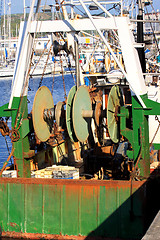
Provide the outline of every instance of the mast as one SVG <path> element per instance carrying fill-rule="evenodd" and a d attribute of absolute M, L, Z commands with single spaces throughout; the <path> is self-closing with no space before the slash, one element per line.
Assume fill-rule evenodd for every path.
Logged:
<path fill-rule="evenodd" d="M 26 15 L 26 11 L 25 0 L 23 0 L 24 8 L 24 20 L 25 22 Z"/>
<path fill-rule="evenodd" d="M 8 47 L 9 51 L 8 49 L 9 57 L 10 60 L 11 56 L 11 0 L 9 0 L 8 3 L 8 30 L 9 44 L 9 49 Z"/>
<path fill-rule="evenodd" d="M 143 25 L 143 21 L 139 22 L 137 22 L 137 43 L 144 43 L 144 36 Z M 144 47 L 142 47 L 137 49 L 141 65 L 143 73 L 147 72 L 146 71 L 146 65 L 145 58 Z M 137 20 L 143 20 L 144 4 L 144 0 L 138 0 L 138 8 L 139 12 L 137 16 Z"/>
<path fill-rule="evenodd" d="M 5 14 L 5 10 L 6 12 L 5 7 L 5 0 L 4 1 L 4 26 L 3 24 L 4 30 L 4 61 L 6 65 L 6 56 L 5 49 L 6 43 L 5 45 L 6 37 L 6 31 L 5 24 L 6 26 Z"/>

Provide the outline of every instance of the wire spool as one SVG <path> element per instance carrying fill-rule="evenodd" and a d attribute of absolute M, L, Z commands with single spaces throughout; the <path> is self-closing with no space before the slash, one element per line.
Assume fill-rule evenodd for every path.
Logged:
<path fill-rule="evenodd" d="M 67 129 L 70 139 L 74 142 L 78 142 L 78 139 L 76 137 L 73 126 L 72 113 L 73 106 L 73 102 L 76 92 L 76 86 L 73 86 L 70 91 L 67 98 L 66 109 L 66 123 Z"/>
<path fill-rule="evenodd" d="M 36 93 L 33 104 L 32 112 L 33 124 L 35 132 L 37 136 L 40 141 L 44 142 L 48 140 L 50 136 L 51 127 L 44 119 L 44 110 L 49 109 L 54 109 L 54 104 L 52 95 L 50 91 L 46 86 L 41 86 Z"/>
<path fill-rule="evenodd" d="M 119 120 L 118 115 L 117 115 L 119 111 L 119 107 L 123 105 L 123 99 L 121 91 L 117 84 L 111 88 L 108 98 L 107 115 L 108 129 L 111 140 L 115 143 L 118 143 L 119 141 L 120 136 L 119 129 Z"/>
<path fill-rule="evenodd" d="M 77 91 L 74 98 L 73 105 L 73 112 L 72 116 L 73 120 L 73 125 L 76 136 L 79 141 L 82 142 L 86 141 L 89 135 L 89 133 L 91 118 L 93 117 L 93 113 L 92 108 L 90 96 L 88 90 L 89 89 L 85 86 L 80 86 Z"/>
<path fill-rule="evenodd" d="M 64 107 L 63 102 L 59 102 L 56 104 L 55 113 L 55 118 L 57 125 L 59 128 L 60 129 L 63 127 L 64 123 Z"/>

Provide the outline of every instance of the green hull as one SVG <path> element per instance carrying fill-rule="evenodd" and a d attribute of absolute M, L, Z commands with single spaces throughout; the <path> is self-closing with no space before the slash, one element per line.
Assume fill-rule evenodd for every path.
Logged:
<path fill-rule="evenodd" d="M 133 182 L 129 181 L 103 181 L 81 180 L 25 179 L 24 178 L 14 179 L 0 178 L 0 225 L 2 229 L 2 236 L 22 237 L 51 239 L 98 239 L 98 237 L 108 238 L 135 239 L 141 239 L 153 218 L 156 213 L 156 201 L 159 201 L 156 195 L 156 190 L 157 186 L 154 180 L 155 193 L 150 181 Z M 152 206 L 152 200 L 154 204 Z"/>

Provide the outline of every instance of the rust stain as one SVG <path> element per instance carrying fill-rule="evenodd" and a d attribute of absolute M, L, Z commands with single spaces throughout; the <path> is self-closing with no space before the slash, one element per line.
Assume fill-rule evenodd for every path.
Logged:
<path fill-rule="evenodd" d="M 24 152 L 24 158 L 33 158 L 31 157 L 35 156 L 35 150 L 29 150 L 28 152 Z"/>
<path fill-rule="evenodd" d="M 91 240 L 111 240 L 111 238 L 97 237 L 98 236 L 94 237 L 84 236 L 78 235 L 80 236 L 75 236 L 71 235 L 73 236 L 63 235 L 65 236 L 59 235 L 46 234 L 32 233 L 25 233 L 9 232 L 2 232 L 2 237 L 7 237 L 15 239 L 16 238 L 23 239 L 23 238 L 39 240 L 37 239 L 45 239 L 52 240 L 50 239 L 54 240 L 52 239 L 59 240 L 86 240 L 84 239 Z M 114 238 L 114 240 L 119 240 L 121 239 Z"/>
<path fill-rule="evenodd" d="M 95 193 L 96 196 L 97 195 L 96 192 L 97 194 L 96 188 L 91 188 L 90 186 L 86 186 L 88 187 L 83 188 L 83 199 L 87 199 L 88 201 L 88 199 L 92 200 Z"/>
<path fill-rule="evenodd" d="M 67 193 L 66 197 L 69 196 L 76 194 L 77 194 L 78 191 L 79 193 L 80 187 L 76 185 L 70 185 L 72 186 L 67 185 L 66 188 L 66 195 Z"/>
<path fill-rule="evenodd" d="M 14 227 L 19 226 L 19 225 L 13 222 L 11 222 L 8 224 L 12 227 Z"/>
<path fill-rule="evenodd" d="M 131 186 L 131 181 L 127 181 L 111 180 L 83 180 L 57 179 L 53 179 L 27 178 L 0 178 L 0 184 L 4 183 L 3 184 L 5 185 L 9 183 L 18 184 L 26 184 L 30 185 L 31 184 L 35 185 L 39 184 L 44 185 L 59 185 L 64 186 L 62 185 L 68 186 L 68 185 L 76 187 L 81 186 L 96 186 L 98 187 L 103 186 L 107 188 L 123 188 L 125 189 Z M 132 185 L 134 188 L 138 188 L 145 184 L 148 181 L 146 180 L 142 181 L 134 181 L 133 180 Z"/>

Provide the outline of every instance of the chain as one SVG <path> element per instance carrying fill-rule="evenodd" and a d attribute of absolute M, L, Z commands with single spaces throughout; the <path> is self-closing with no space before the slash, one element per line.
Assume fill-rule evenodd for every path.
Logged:
<path fill-rule="evenodd" d="M 64 78 L 63 67 L 61 56 L 60 54 L 60 60 L 62 73 L 63 84 L 64 92 L 64 96 L 66 100 L 67 98 L 66 91 Z"/>
<path fill-rule="evenodd" d="M 38 60 L 38 61 L 33 69 L 32 73 L 30 75 L 32 76 L 34 72 L 42 57 L 46 51 L 47 49 L 48 43 L 49 45 L 50 40 L 49 39 L 46 45 L 46 47 L 43 51 Z"/>
<path fill-rule="evenodd" d="M 65 58 L 66 62 L 68 60 L 67 64 L 68 62 L 68 67 L 72 77 L 75 85 L 76 85 L 76 81 L 72 71 L 71 68 L 71 62 L 69 57 L 69 55 L 67 59 L 67 55 Z"/>
<path fill-rule="evenodd" d="M 9 135 L 11 139 L 12 144 L 13 142 L 17 142 L 20 138 L 20 134 L 18 130 L 19 129 L 12 128 L 11 132 L 10 130 L 10 135 Z"/>
<path fill-rule="evenodd" d="M 49 51 L 45 65 L 43 71 L 41 79 L 39 83 L 38 89 L 39 88 L 41 87 L 44 75 L 47 65 L 49 58 L 50 55 L 52 50 L 52 46 L 51 44 Z"/>
<path fill-rule="evenodd" d="M 13 127 L 9 134 L 12 142 L 15 142 L 19 140 L 20 138 L 20 134 L 18 130 L 19 130 L 22 124 L 22 120 L 25 112 L 25 107 L 22 114 L 21 120 L 17 129 L 16 130 L 16 126 L 18 119 L 18 115 L 20 110 L 20 106 L 21 108 L 23 98 L 21 97 L 20 103 L 17 111 L 16 118 L 14 126 L 14 129 Z M 50 50 L 45 64 L 45 68 L 44 66 L 42 77 L 40 82 L 39 87 L 41 86 L 45 70 L 46 70 L 46 66 L 48 61 L 52 46 L 51 44 Z M 32 54 L 31 55 L 29 68 L 28 70 L 26 79 L 28 79 L 29 73 L 30 75 L 32 61 L 34 52 L 33 48 L 32 50 Z M 26 81 L 24 85 L 22 96 L 23 96 L 25 89 L 25 88 L 28 83 L 28 81 Z"/>
<path fill-rule="evenodd" d="M 30 59 L 30 63 L 28 71 L 25 80 L 26 78 L 25 84 L 24 82 L 23 92 L 22 92 L 20 101 L 18 109 L 16 115 L 15 123 L 14 126 L 11 131 L 9 129 L 7 125 L 8 124 L 3 123 L 3 128 L 0 128 L 0 130 L 2 134 L 2 135 L 5 134 L 4 136 L 9 135 L 11 139 L 11 142 L 15 142 L 19 140 L 20 139 L 20 135 L 19 130 L 22 124 L 22 120 L 24 115 L 26 106 L 24 108 L 20 122 L 18 127 L 16 130 L 16 127 L 18 119 L 18 115 L 22 104 L 24 92 L 25 92 L 25 89 L 28 83 L 28 78 L 30 74 L 32 62 L 33 57 L 34 53 L 34 48 L 32 48 L 32 51 Z M 43 54 L 42 52 L 42 55 L 41 55 L 39 60 L 37 64 L 38 64 Z M 34 67 L 32 74 L 33 74 L 33 73 L 35 69 Z M 34 35 L 34 41 L 35 39 L 35 33 Z M 48 46 L 48 44 L 50 40 L 49 40 L 47 44 Z M 48 56 L 47 60 L 47 62 L 49 58 Z M 36 64 L 35 68 L 37 66 Z M 35 40 L 34 43 L 35 45 Z M 37 29 L 36 30 L 37 32 Z"/>
<path fill-rule="evenodd" d="M 18 119 L 18 115 L 20 110 L 21 104 L 22 106 L 23 97 L 25 90 L 26 87 L 28 83 L 28 79 L 31 69 L 32 62 L 34 51 L 35 46 L 36 42 L 35 41 L 36 33 L 38 32 L 37 30 L 38 24 L 36 24 L 36 29 L 33 40 L 33 46 L 31 55 L 30 59 L 30 63 L 26 78 L 25 78 L 26 80 L 24 84 L 23 91 L 21 95 L 21 99 L 19 105 L 16 116 L 14 127 L 11 131 L 11 137 L 13 137 L 12 141 L 16 141 L 15 140 L 20 138 L 19 132 L 18 131 L 20 127 L 22 125 L 22 121 L 25 111 L 26 106 L 24 107 L 24 111 L 23 111 L 20 123 L 18 127 L 18 129 L 17 131 L 16 126 Z M 35 20 L 38 21 L 39 12 L 38 15 L 37 15 Z M 41 27 L 42 21 L 41 22 L 39 27 Z M 46 7 L 46 2 L 45 5 Z"/>
<path fill-rule="evenodd" d="M 51 92 L 53 96 L 54 81 L 55 77 L 55 70 L 56 60 L 54 60 L 54 65 L 53 76 L 52 87 L 52 91 Z"/>
<path fill-rule="evenodd" d="M 18 116 L 22 103 L 23 99 L 22 95 L 23 97 L 24 93 L 26 87 L 28 83 L 28 80 L 27 80 L 26 80 L 24 85 L 22 94 L 20 100 L 20 101 L 17 112 L 15 121 L 14 128 L 16 131 L 16 125 L 18 120 Z M 31 55 L 29 68 L 27 74 L 26 79 L 28 79 L 28 77 L 30 73 L 32 61 L 33 55 L 34 53 L 34 49 L 32 49 L 32 54 Z M 22 120 L 24 115 L 26 106 L 25 105 L 22 115 L 21 120 Z M 22 121 L 20 121 L 20 123 L 18 127 L 18 131 L 21 125 L 22 125 Z"/>

